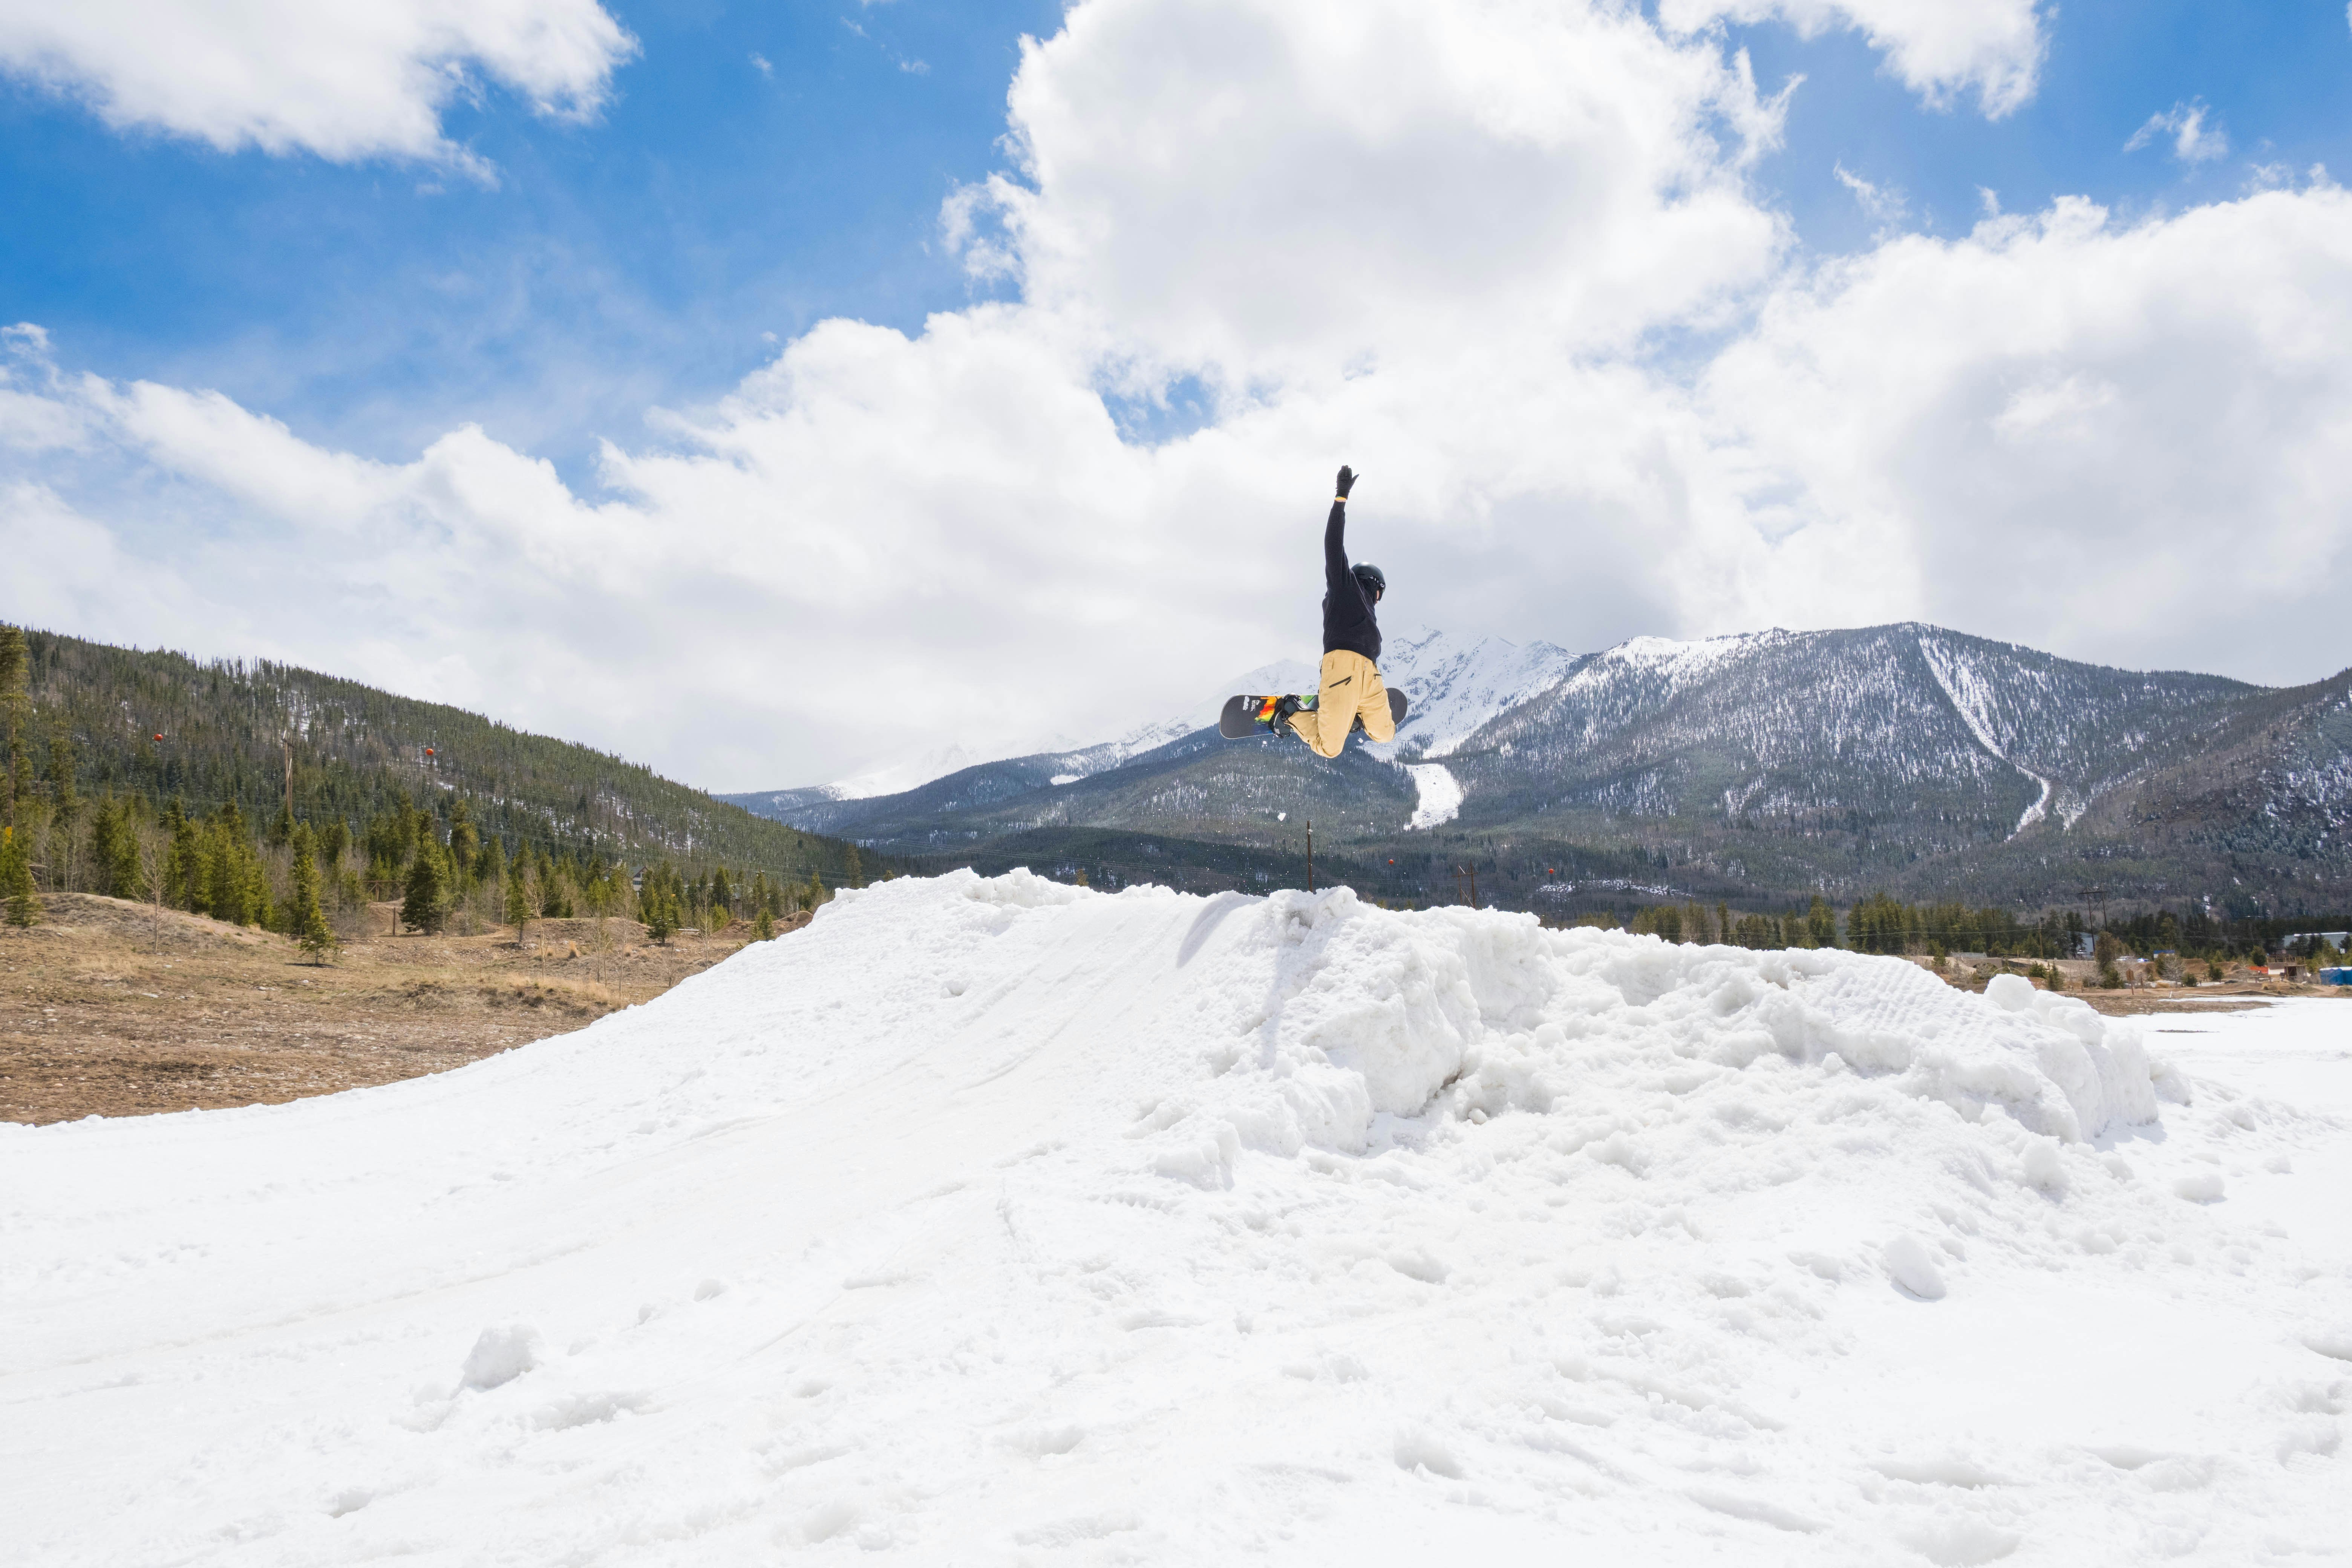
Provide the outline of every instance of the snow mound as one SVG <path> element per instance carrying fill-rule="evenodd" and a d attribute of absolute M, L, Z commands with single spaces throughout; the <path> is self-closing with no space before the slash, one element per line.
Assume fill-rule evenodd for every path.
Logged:
<path fill-rule="evenodd" d="M 803 932 L 748 949 L 649 1005 L 438 1078 L 269 1109 L 0 1131 L 1 1500 L 25 1562 L 767 1562 L 804 1550 L 929 1562 L 1555 1561 L 1563 1542 L 1630 1562 L 1781 1555 L 1801 1535 L 1810 1561 L 2234 1560 L 2326 1546 L 2347 1381 L 2331 1348 L 2352 1312 L 2341 1274 L 2317 1270 L 2180 1181 L 2342 1132 L 2263 1101 L 2206 1095 L 2149 1060 L 2137 1027 L 2016 984 L 1969 996 L 1899 960 L 1694 947 L 1468 910 L 1390 913 L 1337 891 L 1207 898 L 959 873 L 840 895 Z"/>

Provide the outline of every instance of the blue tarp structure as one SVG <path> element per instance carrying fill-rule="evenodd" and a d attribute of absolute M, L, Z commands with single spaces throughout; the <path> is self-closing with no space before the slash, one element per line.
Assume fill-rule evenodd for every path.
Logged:
<path fill-rule="evenodd" d="M 2352 967 L 2326 967 L 2317 971 L 2321 984 L 2343 986 L 2352 986 Z"/>

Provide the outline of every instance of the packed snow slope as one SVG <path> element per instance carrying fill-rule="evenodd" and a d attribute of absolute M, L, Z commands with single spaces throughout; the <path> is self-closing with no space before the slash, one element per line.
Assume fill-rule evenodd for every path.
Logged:
<path fill-rule="evenodd" d="M 1977 998 L 1894 959 L 1691 947 L 1474 910 L 1385 913 L 1342 891 L 1203 900 L 1146 888 L 1111 895 L 969 872 L 843 895 L 803 932 L 743 952 L 649 1005 L 441 1077 L 268 1109 L 0 1130 L 0 1560 L 28 1563 L 714 1563 L 888 1557 L 928 1563 L 2241 1563 L 2341 1559 L 2352 1487 L 2340 1434 L 2352 1379 L 2347 1261 L 2233 1217 L 2231 1194 L 2345 1142 L 2345 1124 L 2152 1067 L 2137 1029 L 2009 981 Z"/>

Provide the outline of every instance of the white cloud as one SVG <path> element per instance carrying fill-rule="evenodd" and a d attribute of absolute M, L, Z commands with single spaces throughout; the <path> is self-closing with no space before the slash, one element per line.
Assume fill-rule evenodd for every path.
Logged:
<path fill-rule="evenodd" d="M 1677 33 L 1692 33 L 1718 19 L 1752 24 L 1778 17 L 1809 37 L 1837 26 L 1859 30 L 1886 56 L 1888 66 L 1906 85 L 1937 106 L 1948 104 L 1958 91 L 1974 88 L 1983 113 L 2000 119 L 2032 99 L 2048 44 L 2037 0 L 1660 0 L 1660 21 Z"/>
<path fill-rule="evenodd" d="M 1559 347 L 1626 342 L 1652 323 L 1696 310 L 1763 275 L 1786 237 L 1741 186 L 1736 165 L 1749 143 L 1769 143 L 1780 126 L 1746 76 L 1710 47 L 1673 47 L 1630 8 L 1481 4 L 1269 5 L 1257 0 L 1206 0 L 1189 5 L 1112 0 L 1073 9 L 1063 35 L 1028 48 L 1010 97 L 1024 181 L 1000 176 L 954 210 L 960 225 L 992 208 L 1006 232 L 977 255 L 983 269 L 1013 257 L 1031 302 L 1094 321 L 1164 364 L 1288 377 L 1503 330 Z M 1711 132 L 1720 117 L 1737 129 L 1730 147 Z"/>
<path fill-rule="evenodd" d="M 1777 111 L 1711 37 L 1661 36 L 1631 11 L 1091 0 L 1025 55 L 1011 95 L 1018 168 L 951 203 L 943 217 L 971 263 L 1002 268 L 1020 298 L 934 316 L 918 336 L 845 320 L 816 326 L 711 408 L 657 416 L 655 443 L 604 452 L 598 492 L 575 494 L 548 465 L 467 426 L 397 464 L 339 454 L 217 394 L 60 374 L 25 332 L 0 395 L 0 540 L 16 549 L 66 510 L 102 572 L 46 583 L 40 617 L 61 629 L 303 660 L 614 747 L 721 788 L 814 782 L 877 758 L 1060 732 L 1094 741 L 1190 704 L 1217 678 L 1313 647 L 1324 486 L 1342 458 L 1364 469 L 1350 542 L 1390 572 L 1389 616 L 1595 647 L 1641 631 L 1683 635 L 1922 616 L 2088 657 L 2307 679 L 2336 663 L 2352 510 L 2332 484 L 2352 415 L 2352 200 L 2322 182 L 2122 227 L 2084 202 L 1987 221 L 1961 240 L 1896 237 L 1844 261 L 1809 260 L 1745 184 L 1745 159 L 1777 132 Z M 1150 447 L 1124 441 L 1106 399 L 1150 398 L 1188 374 L 1208 388 L 1209 425 Z M 1659 335 L 1724 343 L 1694 384 L 1648 350 Z"/>
<path fill-rule="evenodd" d="M 2125 144 L 2124 152 L 2136 152 L 2150 144 L 2159 136 L 2170 136 L 2175 156 L 2183 163 L 2195 163 L 2217 160 L 2227 155 L 2230 144 L 2225 132 L 2217 125 L 2209 127 L 2206 122 L 2207 108 L 2201 101 L 2177 103 L 2170 110 L 2152 115 Z"/>
<path fill-rule="evenodd" d="M 595 0 L 374 0 L 365 5 L 320 4 L 314 0 L 0 0 L 0 68 L 86 102 L 110 125 L 190 137 L 227 152 L 253 146 L 276 154 L 303 150 L 339 163 L 383 156 L 472 164 L 441 132 L 440 111 L 450 101 L 494 82 L 520 95 L 542 114 L 575 118 L 593 113 L 604 100 L 611 73 L 635 50 L 635 43 Z"/>
<path fill-rule="evenodd" d="M 1808 618 L 1915 616 L 2079 656 L 2142 666 L 2206 668 L 2279 680 L 2311 680 L 2345 663 L 2336 609 L 2352 574 L 2352 501 L 2334 480 L 2352 411 L 2352 199 L 2330 186 L 2269 193 L 2126 227 L 2091 203 L 2065 199 L 2040 217 L 1989 219 L 1966 239 L 1900 238 L 1774 298 L 1752 334 L 1719 358 L 1707 375 L 1708 413 L 1757 477 L 1803 495 L 1810 523 L 1890 564 L 1877 590 L 1849 600 L 1816 595 L 1802 556 L 1763 557 L 1717 613 L 1727 625 L 1791 610 Z"/>

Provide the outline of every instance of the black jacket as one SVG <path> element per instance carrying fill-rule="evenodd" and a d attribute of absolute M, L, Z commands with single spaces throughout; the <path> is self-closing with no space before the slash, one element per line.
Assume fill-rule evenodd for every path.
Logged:
<path fill-rule="evenodd" d="M 1326 653 L 1341 649 L 1354 651 L 1377 663 L 1382 639 L 1376 620 L 1373 598 L 1352 574 L 1344 545 L 1345 504 L 1335 500 L 1328 521 L 1325 543 L 1327 591 L 1323 603 L 1323 647 Z"/>

